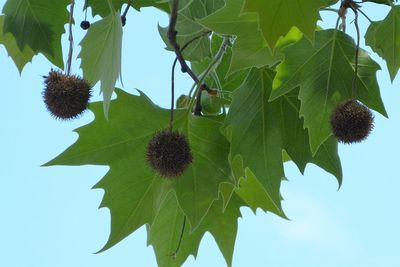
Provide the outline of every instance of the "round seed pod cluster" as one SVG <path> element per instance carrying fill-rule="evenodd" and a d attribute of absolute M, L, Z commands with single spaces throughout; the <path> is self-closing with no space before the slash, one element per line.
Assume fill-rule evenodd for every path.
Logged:
<path fill-rule="evenodd" d="M 348 144 L 360 142 L 366 139 L 372 130 L 373 126 L 374 117 L 370 110 L 365 106 L 356 100 L 350 100 L 338 105 L 333 112 L 330 120 L 332 131 L 334 135 L 340 142 Z"/>
<path fill-rule="evenodd" d="M 191 163 L 193 158 L 189 144 L 185 136 L 180 133 L 163 130 L 155 134 L 149 142 L 147 146 L 147 150 L 146 154 L 149 165 L 163 178 L 174 178 L 182 175 L 187 168 Z"/>
<path fill-rule="evenodd" d="M 88 107 L 89 100 L 91 96 L 91 86 L 82 78 L 72 75 L 66 75 L 60 72 L 52 70 L 45 78 L 45 88 L 43 92 L 44 104 L 45 102 L 47 108 L 51 115 L 58 119 L 66 120 L 75 118 L 82 114 Z"/>

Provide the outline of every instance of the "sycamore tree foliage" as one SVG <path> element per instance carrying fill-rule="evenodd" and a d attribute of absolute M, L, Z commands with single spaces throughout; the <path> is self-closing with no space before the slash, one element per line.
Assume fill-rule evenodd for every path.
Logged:
<path fill-rule="evenodd" d="M 181 266 L 189 255 L 197 255 L 200 241 L 207 231 L 213 235 L 228 265 L 231 266 L 241 207 L 248 207 L 254 211 L 258 209 L 286 218 L 281 205 L 280 185 L 285 176 L 283 165 L 285 161 L 293 161 L 302 173 L 308 163 L 313 163 L 335 176 L 340 185 L 342 178 L 342 170 L 337 150 L 338 141 L 332 133 L 330 122 L 332 113 L 337 105 L 352 99 L 383 115 L 387 116 L 375 73 L 381 68 L 359 45 L 360 31 L 365 34 L 365 43 L 385 61 L 392 81 L 396 76 L 400 67 L 400 7 L 392 0 L 365 0 L 358 2 L 346 0 L 138 0 L 86 0 L 85 9 L 91 11 L 91 25 L 84 25 L 88 32 L 80 42 L 81 50 L 79 55 L 83 77 L 91 86 L 99 83 L 104 98 L 102 102 L 90 103 L 90 109 L 95 115 L 94 121 L 75 130 L 79 135 L 78 141 L 44 166 L 63 165 L 107 165 L 111 170 L 93 187 L 104 189 L 104 197 L 101 206 L 109 209 L 111 214 L 111 231 L 108 241 L 101 251 L 109 249 L 145 224 L 148 234 L 148 244 L 154 247 L 159 266 Z M 121 73 L 121 51 L 126 15 L 130 7 L 139 10 L 144 7 L 158 8 L 171 16 L 169 27 L 158 27 L 167 48 L 177 55 L 176 65 L 195 81 L 187 94 L 177 97 L 173 110 L 164 109 L 154 104 L 141 90 L 135 96 L 114 87 Z M 65 25 L 80 25 L 73 18 L 74 0 L 7 0 L 0 17 L 0 43 L 4 45 L 19 71 L 39 53 L 43 55 L 58 69 L 70 71 L 70 62 L 64 62 L 61 41 Z M 186 170 L 177 177 L 166 179 L 153 170 L 146 157 L 147 145 L 156 132 L 169 128 L 185 136 L 190 147 L 193 160 Z M 389 6 L 389 12 L 382 21 L 371 21 L 362 10 L 363 2 Z M 316 26 L 322 10 L 336 12 L 338 16 L 337 24 L 327 29 Z M 371 22 L 367 29 L 358 29 L 358 16 L 365 16 Z M 346 33 L 346 27 L 357 26 L 357 36 L 351 36 Z M 118 96 L 111 101 L 113 92 Z"/>

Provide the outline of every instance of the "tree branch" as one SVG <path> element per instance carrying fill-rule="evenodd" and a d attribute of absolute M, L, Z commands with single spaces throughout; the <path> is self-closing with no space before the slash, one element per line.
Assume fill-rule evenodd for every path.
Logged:
<path fill-rule="evenodd" d="M 74 9 L 75 1 L 73 0 L 71 0 L 70 6 L 69 23 L 69 39 L 68 37 L 69 43 L 69 50 L 66 67 L 66 74 L 69 75 L 70 75 L 72 62 L 73 50 L 73 37 L 72 28 Z"/>
<path fill-rule="evenodd" d="M 169 26 L 167 34 L 168 39 L 171 45 L 174 49 L 177 59 L 181 65 L 181 69 L 183 73 L 187 73 L 199 87 L 199 91 L 197 95 L 197 99 L 196 106 L 194 110 L 194 115 L 201 116 L 201 91 L 206 90 L 210 90 L 206 84 L 200 84 L 200 80 L 197 76 L 187 64 L 182 53 L 182 51 L 177 41 L 177 36 L 176 25 L 178 17 L 178 12 L 179 0 L 173 0 L 172 2 L 170 19 Z"/>

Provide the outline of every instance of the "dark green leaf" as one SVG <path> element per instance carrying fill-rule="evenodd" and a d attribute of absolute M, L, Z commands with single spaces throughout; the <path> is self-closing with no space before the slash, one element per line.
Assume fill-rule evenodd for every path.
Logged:
<path fill-rule="evenodd" d="M 49 1 L 47 0 L 8 0 L 2 9 L 5 16 L 4 23 L 3 34 L 11 33 L 15 38 L 20 51 L 24 51 L 25 47 L 32 49 L 34 53 L 42 53 L 54 64 L 63 69 L 63 60 L 61 44 L 61 36 L 64 32 L 64 26 L 68 21 L 69 16 L 66 8 L 69 3 L 68 0 Z"/>
<path fill-rule="evenodd" d="M 3 34 L 2 29 L 3 29 L 4 21 L 4 16 L 0 16 L 0 44 L 3 44 L 8 52 L 9 56 L 12 58 L 20 73 L 21 73 L 25 65 L 31 61 L 35 54 L 33 50 L 28 46 L 26 45 L 22 50 L 17 46 L 16 41 L 13 35 L 10 33 Z"/>
<path fill-rule="evenodd" d="M 185 110 L 175 112 L 175 128 L 187 136 L 193 153 L 193 162 L 184 175 L 170 181 L 159 177 L 151 170 L 146 161 L 145 153 L 147 144 L 155 132 L 168 126 L 169 112 L 156 106 L 144 95 L 136 96 L 130 95 L 120 90 L 116 90 L 118 98 L 113 101 L 113 108 L 110 112 L 110 122 L 101 116 L 102 110 L 101 103 L 95 103 L 90 106 L 96 116 L 95 120 L 88 125 L 78 129 L 79 138 L 77 142 L 60 155 L 45 165 L 110 165 L 110 170 L 107 174 L 95 187 L 105 189 L 105 194 L 101 206 L 110 208 L 111 215 L 111 235 L 103 250 L 107 249 L 114 245 L 144 224 L 152 224 L 154 218 L 157 214 L 164 198 L 171 189 L 175 191 L 180 205 L 187 218 L 192 231 L 197 228 L 208 211 L 214 200 L 218 198 L 218 192 L 220 184 L 230 182 L 230 167 L 227 161 L 229 146 L 225 138 L 219 132 L 221 123 L 217 117 L 213 120 L 200 117 L 194 117 Z"/>

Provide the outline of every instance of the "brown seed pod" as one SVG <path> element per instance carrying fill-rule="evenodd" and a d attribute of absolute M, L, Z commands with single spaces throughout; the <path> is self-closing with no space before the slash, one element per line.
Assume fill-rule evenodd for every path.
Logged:
<path fill-rule="evenodd" d="M 372 130 L 373 126 L 374 117 L 370 110 L 365 106 L 359 102 L 355 100 L 350 100 L 338 105 L 333 112 L 330 120 L 332 131 L 334 135 L 340 142 L 348 144 L 360 142 L 366 139 Z"/>
<path fill-rule="evenodd" d="M 51 115 L 58 119 L 66 120 L 75 118 L 82 114 L 87 109 L 90 97 L 91 97 L 91 86 L 82 78 L 72 75 L 65 75 L 60 72 L 52 70 L 45 78 L 45 88 L 43 92 L 43 97 L 47 108 Z"/>
<path fill-rule="evenodd" d="M 167 130 L 162 130 L 164 131 L 157 132 L 149 142 L 147 146 L 147 150 L 146 154 L 147 160 L 150 165 L 161 177 L 168 178 L 174 178 L 183 174 L 184 172 L 191 163 L 193 158 L 189 144 L 185 136 L 178 132 L 171 132 Z"/>

